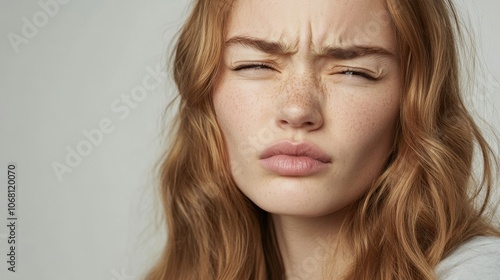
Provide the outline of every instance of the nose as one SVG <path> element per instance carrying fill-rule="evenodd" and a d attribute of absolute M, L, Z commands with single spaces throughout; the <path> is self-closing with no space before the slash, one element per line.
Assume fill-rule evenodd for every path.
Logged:
<path fill-rule="evenodd" d="M 278 126 L 283 129 L 291 128 L 298 129 L 303 129 L 309 131 L 318 130 L 323 124 L 323 117 L 321 111 L 321 92 L 318 84 L 310 79 L 299 78 L 287 83 L 281 95 L 278 112 L 276 119 Z"/>

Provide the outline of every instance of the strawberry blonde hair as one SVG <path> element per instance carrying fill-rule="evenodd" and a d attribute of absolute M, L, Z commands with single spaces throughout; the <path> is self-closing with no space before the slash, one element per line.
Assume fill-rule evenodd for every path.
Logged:
<path fill-rule="evenodd" d="M 403 80 L 399 120 L 393 150 L 387 167 L 363 197 L 351 205 L 341 233 L 349 237 L 349 247 L 353 257 L 344 279 L 435 279 L 434 267 L 456 247 L 473 236 L 500 234 L 487 215 L 487 208 L 496 178 L 497 160 L 463 102 L 459 75 L 458 48 L 460 29 L 456 11 L 451 0 L 387 0 L 386 20 L 396 32 Z M 161 200 L 167 223 L 168 239 L 161 257 L 145 278 L 146 280 L 175 279 L 189 280 L 284 279 L 285 272 L 270 215 L 256 206 L 240 192 L 232 177 L 223 135 L 216 121 L 212 97 L 224 49 L 224 34 L 232 3 L 228 0 L 197 0 L 179 35 L 172 59 L 174 79 L 178 89 L 178 111 L 171 133 L 173 137 L 159 168 Z M 474 180 L 473 159 L 476 150 L 481 160 L 482 170 L 478 180 Z"/>

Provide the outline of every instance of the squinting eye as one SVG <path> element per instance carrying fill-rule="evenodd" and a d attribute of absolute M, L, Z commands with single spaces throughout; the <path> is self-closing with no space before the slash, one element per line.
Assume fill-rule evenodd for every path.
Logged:
<path fill-rule="evenodd" d="M 265 64 L 246 64 L 244 65 L 240 65 L 234 68 L 233 67 L 233 71 L 237 71 L 249 69 L 256 70 L 274 70 L 273 68 Z"/>
<path fill-rule="evenodd" d="M 376 78 L 366 73 L 353 70 L 348 70 L 340 72 L 340 74 L 352 76 L 358 76 L 367 79 L 371 81 L 375 81 L 379 78 Z"/>

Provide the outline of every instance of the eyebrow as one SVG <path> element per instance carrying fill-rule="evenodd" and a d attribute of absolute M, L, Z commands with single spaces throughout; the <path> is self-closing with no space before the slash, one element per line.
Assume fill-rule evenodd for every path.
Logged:
<path fill-rule="evenodd" d="M 396 57 L 392 52 L 384 48 L 376 46 L 354 45 L 346 47 L 325 47 L 316 52 L 316 55 L 320 57 L 329 57 L 341 60 L 348 60 L 358 58 L 364 56 L 376 56 L 392 58 Z M 225 46 L 228 47 L 234 45 L 240 45 L 250 47 L 265 53 L 281 55 L 291 54 L 295 52 L 293 48 L 287 46 L 281 42 L 269 41 L 257 38 L 245 36 L 236 36 L 230 38 L 225 42 Z"/>
<path fill-rule="evenodd" d="M 280 42 L 269 41 L 257 38 L 244 36 L 236 36 L 231 38 L 225 42 L 225 46 L 228 47 L 234 45 L 240 45 L 250 47 L 268 54 L 277 54 L 281 55 L 290 54 L 294 52 L 292 48 L 288 47 Z"/>
<path fill-rule="evenodd" d="M 353 45 L 355 46 L 350 46 L 345 48 L 337 47 L 329 47 L 321 49 L 318 55 L 323 56 L 329 57 L 341 60 L 346 60 L 353 59 L 365 56 L 375 56 L 393 58 L 397 57 L 393 53 L 386 49 L 381 47 L 373 46 L 359 46 Z"/>

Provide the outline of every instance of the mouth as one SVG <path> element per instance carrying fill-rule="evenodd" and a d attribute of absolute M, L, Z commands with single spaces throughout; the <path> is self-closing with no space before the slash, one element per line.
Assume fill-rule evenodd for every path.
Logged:
<path fill-rule="evenodd" d="M 329 156 L 319 148 L 312 144 L 304 142 L 300 143 L 294 143 L 287 141 L 283 141 L 272 145 L 265 149 L 259 156 L 260 162 L 262 167 L 271 172 L 281 176 L 309 176 L 322 171 L 326 169 L 331 162 L 331 157 Z"/>

